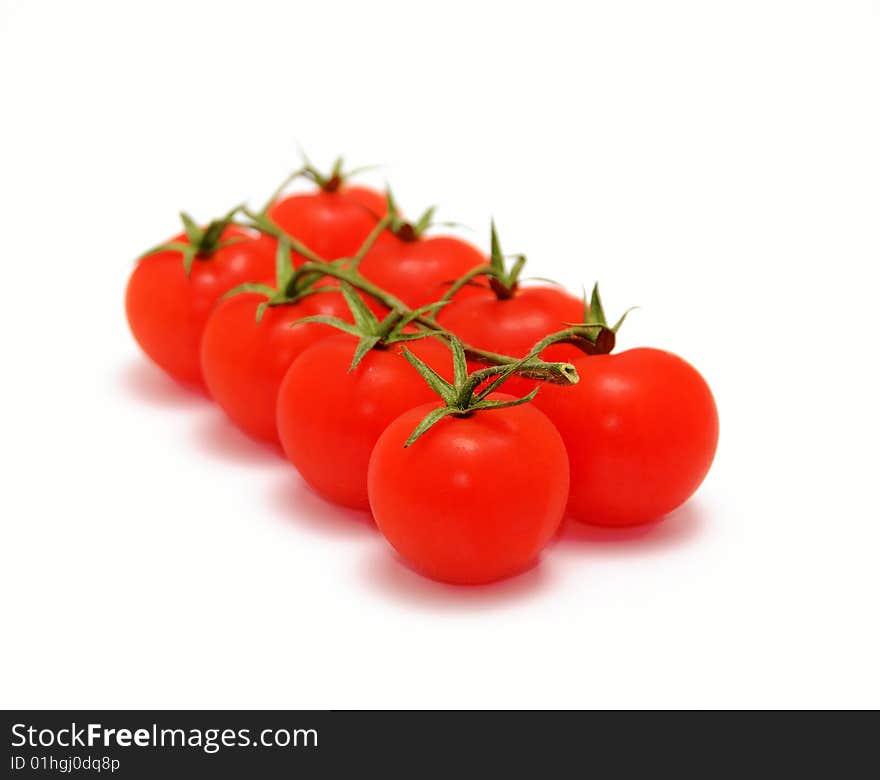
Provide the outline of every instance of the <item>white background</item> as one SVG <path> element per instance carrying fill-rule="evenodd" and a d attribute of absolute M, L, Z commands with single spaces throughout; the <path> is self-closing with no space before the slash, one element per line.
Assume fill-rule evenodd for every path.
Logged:
<path fill-rule="evenodd" d="M 880 247 L 880 11 L 876 2 L 584 3 L 31 2 L 2 0 L 0 22 L 0 207 L 2 211 L 2 521 L 0 705 L 10 707 L 523 707 L 878 706 L 878 555 L 878 251 Z M 701 369 L 716 392 L 723 432 L 715 467 L 694 501 L 643 533 L 568 530 L 535 570 L 503 585 L 467 590 L 432 584 L 403 567 L 367 523 L 310 495 L 289 466 L 230 427 L 215 408 L 175 386 L 142 358 L 125 328 L 122 292 L 135 255 L 176 231 L 177 208 L 208 218 L 246 197 L 256 204 L 297 161 L 297 140 L 323 165 L 342 152 L 354 164 L 383 163 L 366 181 L 381 187 L 387 178 L 411 213 L 437 202 L 441 217 L 469 224 L 484 247 L 490 214 L 497 219 L 506 251 L 527 251 L 533 272 L 579 287 L 600 278 L 610 313 L 638 303 L 621 346 L 654 345 L 677 351 Z"/>

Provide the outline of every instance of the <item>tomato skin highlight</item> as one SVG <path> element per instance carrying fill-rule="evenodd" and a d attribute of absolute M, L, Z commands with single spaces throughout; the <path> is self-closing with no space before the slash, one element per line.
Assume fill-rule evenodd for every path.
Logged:
<path fill-rule="evenodd" d="M 405 241 L 386 231 L 380 237 L 364 258 L 359 269 L 366 278 L 394 295 L 413 309 L 438 300 L 448 291 L 450 284 L 474 268 L 488 264 L 488 260 L 479 249 L 461 239 L 450 236 L 436 236 L 419 238 L 412 241 Z M 478 293 L 480 288 L 465 286 L 456 295 L 456 300 L 469 297 Z"/>
<path fill-rule="evenodd" d="M 609 355 L 586 356 L 574 361 L 580 376 L 579 384 L 568 387 L 545 385 L 532 402 L 554 422 L 565 442 L 571 465 L 571 485 L 567 513 L 576 520 L 600 526 L 632 526 L 655 521 L 684 503 L 699 487 L 710 468 L 717 446 L 719 427 L 717 409 L 710 389 L 698 371 L 673 353 L 647 348 L 640 348 Z"/>
<path fill-rule="evenodd" d="M 569 485 L 569 465 L 562 438 L 545 415 L 529 404 L 443 419 L 405 450 L 404 443 L 422 418 L 438 404 L 431 403 L 405 413 L 389 425 L 376 444 L 369 465 L 369 498 L 375 521 L 386 539 L 411 566 L 432 579 L 455 584 L 485 584 L 520 573 L 535 562 L 563 519 Z M 510 400 L 512 396 L 498 393 L 493 398 Z"/>
<path fill-rule="evenodd" d="M 126 291 L 125 304 L 128 323 L 137 342 L 150 359 L 178 381 L 205 390 L 199 356 L 202 332 L 213 307 L 222 295 L 242 283 L 260 281 L 274 275 L 274 254 L 276 242 L 267 236 L 257 236 L 235 227 L 227 227 L 222 234 L 222 239 L 243 238 L 238 242 L 218 249 L 207 259 L 193 260 L 190 276 L 186 275 L 181 252 L 161 251 L 141 258 L 130 276 Z M 171 240 L 175 242 L 189 243 L 184 233 Z"/>
<path fill-rule="evenodd" d="M 347 507 L 363 510 L 369 509 L 367 490 L 367 468 L 372 449 L 383 430 L 403 412 L 437 398 L 415 369 L 403 357 L 400 344 L 368 353 L 354 371 L 349 371 L 357 340 L 348 334 L 323 340 L 306 350 L 292 363 L 283 380 L 278 394 L 277 415 L 278 431 L 285 454 L 312 488 L 328 500 Z M 434 337 L 406 343 L 406 347 L 448 379 L 452 378 L 452 358 L 448 348 Z"/>
<path fill-rule="evenodd" d="M 509 299 L 500 299 L 490 290 L 476 290 L 476 294 L 464 299 L 457 298 L 438 313 L 437 320 L 440 325 L 458 336 L 469 345 L 489 351 L 521 358 L 540 340 L 550 334 L 570 326 L 566 323 L 580 322 L 584 319 L 583 302 L 563 289 L 552 286 L 519 287 Z M 585 355 L 582 351 L 571 345 L 556 343 L 540 354 L 544 360 L 570 362 Z M 536 382 L 514 376 L 504 383 L 504 391 L 521 397 L 535 387 Z"/>
<path fill-rule="evenodd" d="M 340 291 L 314 293 L 293 304 L 266 307 L 260 322 L 255 321 L 258 307 L 266 301 L 265 295 L 242 293 L 221 301 L 209 317 L 201 343 L 201 360 L 203 377 L 210 395 L 238 427 L 253 438 L 280 445 L 276 419 L 277 396 L 284 375 L 294 360 L 306 349 L 324 338 L 334 337 L 339 331 L 319 323 L 293 324 L 304 317 L 319 314 L 333 316 L 352 322 L 350 310 Z"/>
<path fill-rule="evenodd" d="M 339 190 L 328 192 L 323 190 L 307 193 L 297 193 L 281 198 L 271 205 L 268 211 L 269 218 L 287 233 L 303 243 L 323 260 L 331 260 L 353 256 L 387 210 L 384 196 L 368 188 L 356 186 L 343 186 Z"/>

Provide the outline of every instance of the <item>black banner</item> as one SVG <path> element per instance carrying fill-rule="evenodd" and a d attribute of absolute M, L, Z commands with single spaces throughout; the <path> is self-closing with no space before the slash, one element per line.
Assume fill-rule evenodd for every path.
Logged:
<path fill-rule="evenodd" d="M 255 778 L 337 776 L 337 772 L 368 769 L 414 777 L 446 767 L 456 776 L 471 776 L 476 762 L 497 772 L 500 767 L 535 768 L 540 776 L 555 776 L 576 767 L 586 773 L 599 771 L 599 776 L 690 769 L 711 777 L 722 768 L 764 773 L 774 768 L 789 774 L 796 765 L 840 771 L 861 764 L 859 756 L 872 742 L 867 729 L 831 732 L 821 723 L 790 714 L 748 714 L 755 722 L 723 723 L 720 716 L 701 713 L 509 712 L 230 711 L 4 711 L 6 752 L 4 777 L 17 778 L 59 777 L 156 778 L 229 776 Z M 831 737 L 836 733 L 843 743 L 835 745 Z"/>

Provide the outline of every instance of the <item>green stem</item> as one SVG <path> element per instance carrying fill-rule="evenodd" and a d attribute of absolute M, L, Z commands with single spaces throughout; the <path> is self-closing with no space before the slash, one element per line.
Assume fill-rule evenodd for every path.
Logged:
<path fill-rule="evenodd" d="M 286 239 L 292 250 L 306 259 L 309 263 L 325 263 L 326 261 L 293 236 L 289 234 L 276 224 L 264 213 L 254 213 L 246 209 L 242 209 L 243 213 L 247 216 L 250 221 L 232 223 L 243 227 L 255 229 L 280 240 L 282 238 Z"/>
<path fill-rule="evenodd" d="M 364 241 L 350 262 L 349 268 L 356 270 L 365 256 L 373 246 L 381 234 L 390 224 L 392 220 L 391 215 L 385 215 L 376 225 Z"/>
<path fill-rule="evenodd" d="M 291 280 L 292 285 L 301 275 L 318 273 L 330 276 L 346 282 L 369 295 L 390 309 L 404 316 L 411 313 L 409 307 L 399 299 L 366 279 L 356 269 L 344 268 L 334 263 L 306 263 L 297 270 Z M 514 371 L 519 375 L 531 379 L 565 385 L 578 383 L 577 370 L 568 362 L 548 362 L 534 356 L 524 362 Z M 465 353 L 469 359 L 495 367 L 503 368 L 521 360 L 510 356 L 495 353 L 464 344 Z M 444 331 L 432 317 L 419 316 L 413 319 L 413 323 L 420 325 L 424 328 L 438 332 Z"/>
<path fill-rule="evenodd" d="M 281 196 L 290 184 L 296 179 L 305 173 L 305 168 L 299 168 L 290 173 L 271 194 L 260 211 L 260 215 L 266 215 L 269 209 Z"/>
<path fill-rule="evenodd" d="M 441 299 L 442 302 L 451 301 L 455 294 L 475 278 L 482 275 L 490 274 L 493 270 L 492 265 L 484 265 L 472 269 L 454 282 Z"/>
<path fill-rule="evenodd" d="M 348 282 L 354 287 L 366 293 L 387 307 L 405 315 L 411 311 L 401 300 L 369 281 L 356 271 L 352 274 L 346 269 L 332 263 L 309 263 L 303 264 L 294 274 L 294 278 L 307 273 L 321 273 Z"/>
<path fill-rule="evenodd" d="M 559 343 L 568 343 L 589 355 L 604 354 L 611 352 L 615 344 L 615 336 L 614 331 L 602 324 L 585 323 L 549 335 L 534 345 L 530 353 L 533 356 L 537 356 L 551 345 Z"/>

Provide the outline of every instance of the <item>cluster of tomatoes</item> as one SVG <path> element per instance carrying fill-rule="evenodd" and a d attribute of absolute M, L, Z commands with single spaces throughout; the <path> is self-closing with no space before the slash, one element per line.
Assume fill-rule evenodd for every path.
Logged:
<path fill-rule="evenodd" d="M 126 308 L 131 331 L 146 354 L 172 377 L 207 393 L 245 434 L 280 448 L 310 486 L 329 501 L 371 513 L 380 531 L 406 561 L 423 574 L 448 583 L 476 584 L 499 580 L 530 567 L 565 517 L 602 526 L 628 526 L 656 521 L 688 499 L 708 473 L 717 445 L 718 417 L 711 391 L 696 369 L 670 352 L 644 348 L 611 354 L 620 322 L 608 325 L 596 288 L 587 302 L 552 284 L 520 284 L 525 257 L 504 257 L 493 225 L 490 255 L 457 237 L 430 235 L 432 211 L 413 221 L 404 220 L 390 195 L 350 184 L 339 161 L 326 176 L 307 163 L 295 175 L 311 182 L 309 191 L 286 194 L 283 186 L 258 213 L 240 207 L 203 227 L 184 214 L 184 232 L 141 257 L 127 285 Z"/>

